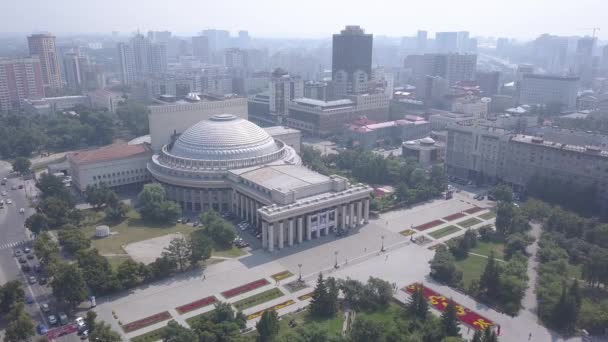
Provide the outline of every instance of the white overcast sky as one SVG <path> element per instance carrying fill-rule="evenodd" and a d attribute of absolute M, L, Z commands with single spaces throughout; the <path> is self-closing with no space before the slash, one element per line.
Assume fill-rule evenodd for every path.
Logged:
<path fill-rule="evenodd" d="M 251 35 L 259 37 L 328 37 L 347 24 L 359 24 L 368 32 L 378 35 L 402 36 L 411 35 L 418 29 L 425 29 L 431 32 L 444 31 L 469 30 L 472 35 L 503 36 L 518 38 L 532 38 L 542 33 L 550 33 L 562 35 L 580 35 L 591 34 L 591 30 L 583 29 L 597 26 L 604 29 L 597 34 L 601 38 L 608 37 L 608 19 L 608 0 L 332 0 L 106 0 L 0 0 L 0 32 L 23 32 L 48 31 L 57 34 L 76 32 L 88 33 L 118 31 L 126 33 L 138 30 L 168 30 L 180 34 L 190 34 L 206 28 L 226 29 L 235 32 L 240 29 L 248 30 Z"/>

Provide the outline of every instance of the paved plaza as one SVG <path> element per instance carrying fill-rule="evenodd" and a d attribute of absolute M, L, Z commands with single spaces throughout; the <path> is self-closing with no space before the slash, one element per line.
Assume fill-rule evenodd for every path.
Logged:
<path fill-rule="evenodd" d="M 163 250 L 170 245 L 171 240 L 182 237 L 184 236 L 180 233 L 175 234 L 170 234 L 137 242 L 131 243 L 124 246 L 124 249 L 133 260 L 147 264 L 149 264 L 153 262 L 162 255 Z"/>
<path fill-rule="evenodd" d="M 473 299 L 447 287 L 436 283 L 428 278 L 429 264 L 434 252 L 428 249 L 429 245 L 419 246 L 400 233 L 406 229 L 462 212 L 474 206 L 487 208 L 493 203 L 473 200 L 470 193 L 463 192 L 455 194 L 452 200 L 435 200 L 412 208 L 387 213 L 343 237 L 329 235 L 272 253 L 258 249 L 237 259 L 227 259 L 202 271 L 182 275 L 136 289 L 128 293 L 98 300 L 97 311 L 101 319 L 111 323 L 115 330 L 124 334 L 118 323 L 124 324 L 166 311 L 178 322 L 185 325 L 188 318 L 213 309 L 212 305 L 179 315 L 175 308 L 212 295 L 219 300 L 233 303 L 249 296 L 277 287 L 282 291 L 283 296 L 259 305 L 243 310 L 246 315 L 289 301 L 288 305 L 278 310 L 280 315 L 300 309 L 308 305 L 309 300 L 297 298 L 311 292 L 319 271 L 323 271 L 326 275 L 341 278 L 351 278 L 365 281 L 370 276 L 379 277 L 402 288 L 414 282 L 424 282 L 426 286 L 456 301 L 501 325 L 501 341 L 525 341 L 531 332 L 535 341 L 560 341 L 528 315 L 512 318 L 477 303 Z M 489 212 L 485 209 L 472 214 L 465 213 L 453 221 L 444 221 L 440 225 L 416 234 L 423 234 L 435 244 L 465 233 L 465 228 L 434 241 L 427 233 Z M 222 296 L 221 292 L 264 278 L 268 284 L 251 291 L 227 299 Z M 309 287 L 291 294 L 283 285 L 297 279 L 301 266 L 302 276 Z M 128 338 L 133 337 L 166 325 L 166 320 L 124 335 Z M 292 276 L 279 282 L 275 281 L 271 275 L 288 270 Z M 399 289 L 395 295 L 398 300 L 405 301 L 407 294 Z M 489 223 L 491 219 L 485 220 L 474 227 Z M 256 319 L 248 321 L 248 326 L 254 326 Z M 468 328 L 463 326 L 462 331 L 467 336 Z M 337 261 L 339 268 L 334 268 Z"/>

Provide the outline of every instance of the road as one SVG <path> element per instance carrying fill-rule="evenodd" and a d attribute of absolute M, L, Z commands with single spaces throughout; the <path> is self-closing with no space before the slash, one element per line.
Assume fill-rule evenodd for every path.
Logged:
<path fill-rule="evenodd" d="M 38 263 L 36 259 L 25 259 L 32 270 L 28 272 L 24 272 L 20 263 L 14 255 L 16 249 L 22 250 L 27 247 L 31 248 L 31 234 L 24 226 L 25 219 L 36 211 L 30 207 L 30 199 L 36 197 L 37 191 L 33 180 L 24 180 L 19 177 L 9 175 L 12 168 L 9 163 L 0 160 L 0 179 L 5 177 L 9 179 L 6 185 L 0 187 L 0 192 L 6 192 L 5 196 L 0 197 L 5 202 L 9 199 L 14 203 L 5 205 L 4 209 L 0 209 L 0 285 L 12 280 L 20 280 L 24 285 L 25 293 L 33 298 L 33 303 L 26 305 L 26 309 L 36 323 L 43 322 L 48 326 L 47 318 L 40 310 L 40 304 L 49 303 L 54 314 L 52 292 L 49 285 L 40 285 L 37 281 L 33 284 L 28 283 L 28 277 L 32 275 L 38 278 L 38 274 L 34 270 L 34 266 Z M 65 342 L 79 340 L 75 333 L 55 340 Z M 25 208 L 25 213 L 20 213 L 19 208 Z M 24 185 L 24 189 L 18 189 L 18 185 Z M 14 185 L 17 189 L 13 190 Z"/>

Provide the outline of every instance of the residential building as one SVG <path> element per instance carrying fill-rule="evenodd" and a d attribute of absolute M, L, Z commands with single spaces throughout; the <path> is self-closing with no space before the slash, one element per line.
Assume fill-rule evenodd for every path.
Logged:
<path fill-rule="evenodd" d="M 277 68 L 272 74 L 269 89 L 270 98 L 269 107 L 270 114 L 276 123 L 283 124 L 289 113 L 289 103 L 294 99 L 304 97 L 304 85 L 303 81 L 300 77 L 290 76 L 284 69 Z"/>
<path fill-rule="evenodd" d="M 418 30 L 417 32 L 416 39 L 416 52 L 418 53 L 422 53 L 426 52 L 428 39 L 427 36 L 427 31 L 422 30 Z"/>
<path fill-rule="evenodd" d="M 163 73 L 167 71 L 168 64 L 167 55 L 167 49 L 165 44 L 151 44 L 149 48 L 148 56 L 149 60 L 150 70 L 151 73 Z"/>
<path fill-rule="evenodd" d="M 458 52 L 458 32 L 437 32 L 435 35 L 435 48 L 438 53 L 454 53 Z"/>
<path fill-rule="evenodd" d="M 239 48 L 229 48 L 231 49 L 226 49 L 225 54 L 225 61 L 224 66 L 231 68 L 238 68 L 247 69 L 248 65 L 247 51 Z"/>
<path fill-rule="evenodd" d="M 64 96 L 35 99 L 24 99 L 22 105 L 23 110 L 33 115 L 50 115 L 70 109 L 71 109 L 78 105 L 83 106 L 87 108 L 91 108 L 91 102 L 88 96 L 82 95 L 76 95 L 74 96 Z"/>
<path fill-rule="evenodd" d="M 482 92 L 483 96 L 490 97 L 494 95 L 499 94 L 501 85 L 501 73 L 498 71 L 475 71 L 475 77 L 476 81 L 480 88 Z"/>
<path fill-rule="evenodd" d="M 193 55 L 200 58 L 203 63 L 210 63 L 210 49 L 209 44 L 208 37 L 204 36 L 196 36 L 192 38 L 192 45 Z"/>
<path fill-rule="evenodd" d="M 30 55 L 39 57 L 44 85 L 44 86 L 53 89 L 59 89 L 63 87 L 63 83 L 61 75 L 61 69 L 59 63 L 59 58 L 55 42 L 55 36 L 44 34 L 35 34 L 27 37 L 29 50 Z"/>
<path fill-rule="evenodd" d="M 64 66 L 66 77 L 67 87 L 73 90 L 80 91 L 83 89 L 84 84 L 84 68 L 85 64 L 82 58 L 76 53 L 68 53 L 63 56 Z"/>
<path fill-rule="evenodd" d="M 462 54 L 467 53 L 471 51 L 470 48 L 471 48 L 470 43 L 469 32 L 467 31 L 460 31 L 458 32 L 457 33 L 457 52 Z"/>
<path fill-rule="evenodd" d="M 399 142 L 420 139 L 428 136 L 431 131 L 429 122 L 418 116 L 406 115 L 403 119 L 383 122 L 377 122 L 364 117 L 347 124 L 343 140 L 348 144 L 368 150 L 379 146 L 390 145 Z"/>
<path fill-rule="evenodd" d="M 334 94 L 335 98 L 339 99 L 343 98 L 347 95 L 363 93 L 367 91 L 367 84 L 371 77 L 373 35 L 364 33 L 364 30 L 358 26 L 345 26 L 347 27 L 338 34 L 333 34 L 332 59 L 332 83 L 334 87 Z"/>
<path fill-rule="evenodd" d="M 22 102 L 26 99 L 41 99 L 45 96 L 43 74 L 41 64 L 38 55 L 33 57 L 15 58 L 0 58 L 0 112 L 7 111 L 20 108 Z"/>
<path fill-rule="evenodd" d="M 535 105 L 561 104 L 565 110 L 572 110 L 576 109 L 578 86 L 579 88 L 579 78 L 570 76 L 559 76 L 532 74 L 524 74 L 522 79 L 519 102 L 522 104 Z"/>
<path fill-rule="evenodd" d="M 117 44 L 120 70 L 121 82 L 124 85 L 130 85 L 134 83 L 137 79 L 135 63 L 135 58 L 133 52 L 132 46 L 128 44 L 122 43 Z"/>
<path fill-rule="evenodd" d="M 449 54 L 435 54 L 413 55 L 407 56 L 405 63 L 406 68 L 412 68 L 414 78 L 420 80 L 427 76 L 437 76 L 447 80 L 450 85 L 463 81 L 474 81 L 477 61 L 477 55 L 473 54 L 463 54 L 451 53 Z"/>

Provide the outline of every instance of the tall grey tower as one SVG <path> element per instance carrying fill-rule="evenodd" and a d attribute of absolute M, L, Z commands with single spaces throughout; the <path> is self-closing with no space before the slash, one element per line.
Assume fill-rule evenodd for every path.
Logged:
<path fill-rule="evenodd" d="M 334 85 L 334 97 L 340 97 L 353 94 L 359 94 L 365 92 L 371 76 L 373 34 L 366 34 L 363 29 L 358 26 L 345 26 L 347 27 L 338 34 L 333 34 L 332 65 L 332 77 Z"/>

